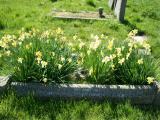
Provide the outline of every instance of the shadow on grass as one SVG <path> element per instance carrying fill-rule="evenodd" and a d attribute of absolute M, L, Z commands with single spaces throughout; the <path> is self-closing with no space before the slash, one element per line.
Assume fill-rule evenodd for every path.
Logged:
<path fill-rule="evenodd" d="M 125 22 L 122 22 L 123 25 L 128 26 L 131 30 L 130 31 L 134 29 L 137 29 L 138 31 L 137 35 L 141 36 L 145 35 L 145 31 L 142 30 L 138 28 L 137 27 L 135 24 L 133 24 L 127 20 L 123 21 Z"/>

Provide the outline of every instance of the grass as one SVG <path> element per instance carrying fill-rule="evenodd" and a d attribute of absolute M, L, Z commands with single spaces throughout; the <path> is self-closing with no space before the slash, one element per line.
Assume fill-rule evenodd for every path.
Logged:
<path fill-rule="evenodd" d="M 84 41 L 89 39 L 91 33 L 100 35 L 102 34 L 114 37 L 117 39 L 121 40 L 125 39 L 129 31 L 133 30 L 135 28 L 139 29 L 139 34 L 144 34 L 148 36 L 151 43 L 152 43 L 154 56 L 158 58 L 159 56 L 159 49 L 160 25 L 160 17 L 159 19 L 160 14 L 159 9 L 160 3 L 156 0 L 149 0 L 145 1 L 141 0 L 132 0 L 128 1 L 126 11 L 126 20 L 124 24 L 120 24 L 116 19 L 112 19 L 105 21 L 92 21 L 70 20 L 61 20 L 52 18 L 47 16 L 53 9 L 71 11 L 97 11 L 99 7 L 103 7 L 106 13 L 112 13 L 107 6 L 107 1 L 105 0 L 95 1 L 94 3 L 97 7 L 93 7 L 87 4 L 86 0 L 69 0 L 69 2 L 61 1 L 57 1 L 53 2 L 50 0 L 31 0 L 27 1 L 21 0 L 0 0 L 0 36 L 7 33 L 17 33 L 19 29 L 23 27 L 26 29 L 30 29 L 34 27 L 41 29 L 45 29 L 52 28 L 62 27 L 68 36 L 72 36 L 78 33 Z"/>
<path fill-rule="evenodd" d="M 16 96 L 13 92 L 9 92 L 1 98 L 0 105 L 0 119 L 7 120 L 15 120 L 20 119 L 31 120 L 29 119 L 36 120 L 52 120 L 50 119 L 59 120 L 106 120 L 110 119 L 127 120 L 125 119 L 132 120 L 137 120 L 141 119 L 146 120 L 159 120 L 160 118 L 160 111 L 159 107 L 147 106 L 140 106 L 132 105 L 128 102 L 122 103 L 111 103 L 106 101 L 102 102 L 95 102 L 87 100 L 76 101 L 70 100 L 71 101 L 61 100 L 50 100 L 43 102 L 45 101 L 38 100 L 32 97 L 33 96 L 24 97 L 20 97 Z"/>
<path fill-rule="evenodd" d="M 96 11 L 100 7 L 104 8 L 105 12 L 112 13 L 107 6 L 107 1 L 105 0 L 94 1 L 95 7 L 87 4 L 87 1 L 83 0 L 79 1 L 80 0 L 69 0 L 69 2 L 63 1 L 58 1 L 52 2 L 52 0 L 30 0 L 26 1 L 22 0 L 0 0 L 0 36 L 6 33 L 17 33 L 17 31 L 23 27 L 26 29 L 30 29 L 32 27 L 43 29 L 62 27 L 65 31 L 68 36 L 72 36 L 75 34 L 79 34 L 83 40 L 88 40 L 91 33 L 101 35 L 99 34 L 103 34 L 114 37 L 117 39 L 122 40 L 127 36 L 128 32 L 136 28 L 139 30 L 139 34 L 143 34 L 147 35 L 153 47 L 154 56 L 158 58 L 160 49 L 159 50 L 160 24 L 160 7 L 159 9 L 160 3 L 156 0 L 151 0 L 153 1 L 148 0 L 144 1 L 145 0 L 132 0 L 128 1 L 126 9 L 126 17 L 125 15 L 126 20 L 124 24 L 120 24 L 117 20 L 113 19 L 105 21 L 92 21 L 70 20 L 59 20 L 47 16 L 53 9 L 69 11 Z M 93 0 L 88 0 L 91 1 Z"/>
<path fill-rule="evenodd" d="M 87 0 L 92 2 L 87 4 L 86 0 L 67 0 L 67 2 L 64 0 L 0 0 L 0 37 L 6 34 L 17 34 L 19 30 L 23 27 L 27 30 L 29 30 L 33 27 L 38 28 L 42 30 L 50 29 L 54 29 L 60 27 L 64 30 L 65 34 L 69 37 L 78 34 L 84 41 L 88 41 L 91 33 L 99 35 L 103 34 L 110 37 L 114 37 L 119 40 L 125 39 L 129 31 L 133 30 L 135 28 L 139 30 L 139 35 L 147 35 L 150 42 L 152 46 L 152 52 L 155 58 L 159 59 L 160 55 L 160 39 L 160 2 L 157 0 L 131 0 L 127 1 L 126 14 L 126 20 L 123 24 L 114 19 L 110 19 L 106 21 L 92 21 L 70 20 L 65 20 L 55 19 L 51 17 L 47 16 L 53 9 L 63 10 L 76 12 L 79 11 L 97 11 L 98 7 L 103 7 L 105 12 L 109 14 L 112 13 L 107 6 L 107 0 L 94 0 L 94 7 L 92 0 Z M 129 119 L 133 120 L 138 119 L 152 119 L 156 120 L 160 119 L 160 112 L 159 108 L 154 108 L 150 106 L 145 106 L 141 107 L 137 106 L 133 106 L 128 103 L 115 105 L 107 102 L 101 103 L 95 103 L 87 101 L 81 101 L 77 102 L 73 101 L 57 101 L 43 102 L 36 100 L 31 97 L 21 98 L 17 97 L 16 95 L 11 93 L 1 98 L 0 105 L 0 119 L 93 119 Z M 3 74 L 9 74 L 12 69 L 5 66 L 0 73 Z M 0 58 L 0 69 L 2 68 Z"/>

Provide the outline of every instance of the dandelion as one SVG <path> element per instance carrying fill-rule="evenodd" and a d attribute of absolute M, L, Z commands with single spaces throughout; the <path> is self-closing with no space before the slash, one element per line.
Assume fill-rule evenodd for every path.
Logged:
<path fill-rule="evenodd" d="M 137 63 L 139 64 L 143 64 L 143 59 L 142 58 L 138 60 Z"/>
<path fill-rule="evenodd" d="M 108 50 L 112 50 L 113 44 L 113 40 L 112 40 L 110 41 L 109 42 L 107 48 Z"/>
<path fill-rule="evenodd" d="M 22 63 L 23 62 L 23 58 L 19 58 L 17 59 L 18 63 Z"/>
<path fill-rule="evenodd" d="M 125 61 L 125 58 L 121 58 L 123 59 L 120 59 L 118 63 L 122 65 Z"/>
<path fill-rule="evenodd" d="M 42 68 L 45 68 L 48 64 L 46 61 L 41 61 Z"/>
<path fill-rule="evenodd" d="M 64 37 L 61 37 L 62 42 L 63 41 L 66 41 L 67 39 L 67 38 L 63 36 Z"/>
<path fill-rule="evenodd" d="M 147 77 L 147 80 L 148 84 L 154 83 L 152 82 L 156 79 L 153 77 Z"/>
<path fill-rule="evenodd" d="M 63 30 L 60 28 L 59 27 L 56 31 L 57 34 L 63 34 Z"/>

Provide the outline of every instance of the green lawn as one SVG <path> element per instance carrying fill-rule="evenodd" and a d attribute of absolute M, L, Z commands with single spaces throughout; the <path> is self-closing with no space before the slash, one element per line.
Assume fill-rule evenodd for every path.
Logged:
<path fill-rule="evenodd" d="M 66 35 L 71 36 L 78 34 L 80 35 L 82 39 L 87 40 L 90 36 L 91 33 L 101 35 L 99 34 L 103 34 L 114 37 L 119 40 L 126 38 L 129 31 L 135 28 L 139 29 L 139 34 L 146 34 L 151 42 L 153 47 L 153 52 L 156 57 L 159 57 L 159 53 L 160 21 L 160 3 L 156 0 L 129 0 L 127 4 L 126 13 L 126 17 L 125 15 L 126 20 L 124 24 L 120 24 L 116 19 L 112 19 L 105 21 L 91 21 L 69 20 L 61 20 L 52 18 L 47 16 L 53 9 L 71 11 L 97 11 L 98 7 L 103 7 L 107 13 L 111 13 L 108 7 L 106 0 L 87 0 L 94 2 L 95 6 L 88 5 L 86 0 L 57 0 L 57 2 L 50 2 L 53 0 L 26 0 L 28 1 L 20 0 L 0 0 L 0 36 L 7 33 L 15 33 L 23 27 L 26 29 L 30 29 L 34 27 L 42 29 L 55 28 L 60 27 L 64 29 Z"/>
<path fill-rule="evenodd" d="M 50 119 L 57 120 L 112 120 L 110 119 L 119 120 L 159 120 L 160 118 L 160 108 L 151 106 L 139 106 L 131 105 L 129 102 L 116 104 L 110 103 L 106 101 L 102 103 L 84 100 L 80 101 L 66 101 L 62 100 L 42 101 L 37 100 L 30 96 L 26 97 L 18 97 L 13 93 L 8 93 L 7 95 L 3 96 L 3 97 L 0 102 L 0 119 L 3 120 L 33 120 L 52 120 Z"/>
<path fill-rule="evenodd" d="M 109 9 L 107 4 L 107 0 L 58 0 L 55 2 L 51 2 L 52 0 L 0 0 L 0 37 L 6 34 L 17 34 L 22 27 L 29 31 L 33 27 L 37 28 L 41 30 L 54 29 L 60 26 L 64 31 L 66 36 L 71 37 L 76 34 L 77 34 L 85 41 L 89 40 L 91 34 L 95 34 L 100 35 L 102 34 L 107 35 L 110 37 L 114 37 L 119 40 L 124 40 L 127 36 L 128 32 L 135 28 L 139 30 L 139 35 L 147 34 L 150 44 L 151 42 L 153 55 L 158 59 L 160 56 L 160 7 L 160 2 L 157 0 L 128 0 L 126 11 L 126 20 L 124 23 L 120 23 L 115 19 L 110 19 L 106 21 L 93 21 L 71 20 L 67 20 L 55 19 L 47 15 L 54 9 L 70 11 L 97 11 L 98 7 L 103 7 L 107 13 L 112 13 Z M 53 119 L 74 119 L 72 120 L 83 119 L 99 120 L 108 119 L 129 119 L 134 120 L 138 119 L 147 120 L 151 119 L 156 120 L 160 119 L 160 109 L 149 106 L 132 106 L 128 103 L 115 105 L 107 102 L 99 103 L 95 103 L 85 100 L 76 102 L 74 101 L 56 101 L 44 102 L 36 100 L 31 97 L 24 98 L 20 98 L 11 93 L 1 98 L 0 105 L 0 119 Z M 13 71 L 9 68 L 5 68 L 0 73 L 4 74 Z M 89 5 L 86 1 L 93 1 L 95 5 Z"/>

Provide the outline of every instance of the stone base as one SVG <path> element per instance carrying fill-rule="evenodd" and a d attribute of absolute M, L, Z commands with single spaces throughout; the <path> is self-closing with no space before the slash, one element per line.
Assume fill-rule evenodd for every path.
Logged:
<path fill-rule="evenodd" d="M 134 104 L 153 104 L 154 101 L 156 101 L 156 104 L 159 104 L 160 102 L 156 100 L 157 91 L 157 87 L 153 86 L 145 85 L 102 85 L 82 84 L 66 84 L 50 85 L 46 85 L 38 83 L 28 83 L 12 82 L 11 85 L 12 89 L 14 89 L 18 95 L 22 96 L 26 96 L 26 95 L 31 93 L 32 94 L 36 97 L 43 99 L 53 98 L 68 99 L 84 99 L 96 100 L 100 101 L 107 100 L 115 102 L 119 102 L 127 100 L 129 100 Z"/>

